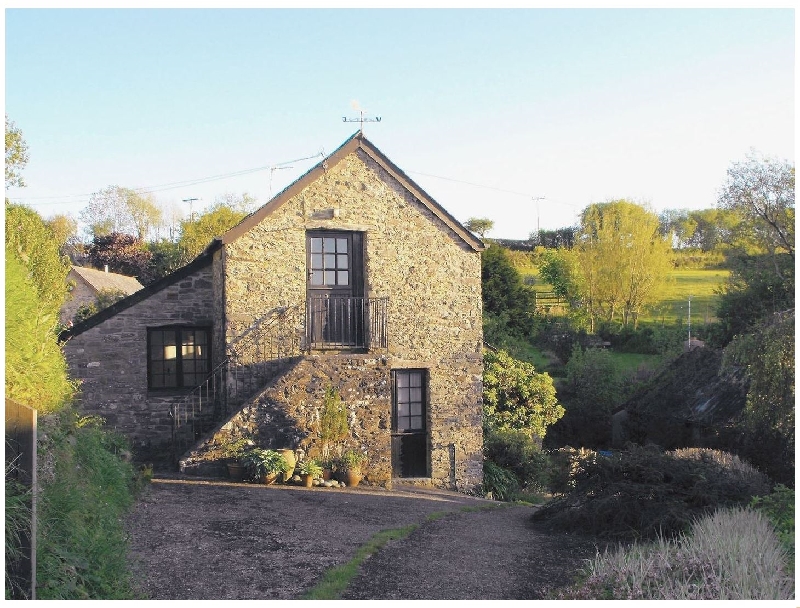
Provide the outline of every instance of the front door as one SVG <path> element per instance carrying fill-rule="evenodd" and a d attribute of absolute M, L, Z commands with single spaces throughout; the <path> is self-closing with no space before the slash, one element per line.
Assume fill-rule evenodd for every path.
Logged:
<path fill-rule="evenodd" d="M 364 346 L 364 314 L 366 310 L 363 295 L 362 233 L 352 232 L 313 231 L 307 234 L 307 267 L 308 271 L 307 288 L 308 299 L 307 330 L 312 348 L 337 347 L 350 348 Z"/>
<path fill-rule="evenodd" d="M 392 477 L 429 477 L 429 441 L 427 429 L 427 373 L 424 369 L 392 370 Z"/>

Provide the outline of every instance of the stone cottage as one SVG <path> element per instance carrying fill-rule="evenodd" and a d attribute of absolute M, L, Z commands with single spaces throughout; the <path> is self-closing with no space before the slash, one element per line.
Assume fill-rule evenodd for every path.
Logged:
<path fill-rule="evenodd" d="M 120 293 L 127 296 L 140 290 L 144 287 L 136 278 L 107 271 L 108 267 L 101 271 L 93 268 L 72 266 L 66 278 L 68 289 L 68 295 L 65 302 L 60 311 L 60 320 L 63 325 L 68 325 L 72 320 L 82 305 L 94 303 L 102 291 Z"/>
<path fill-rule="evenodd" d="M 188 472 L 192 454 L 221 434 L 250 436 L 263 447 L 315 450 L 315 425 L 327 389 L 337 390 L 347 408 L 350 436 L 345 443 L 367 454 L 366 481 L 389 487 L 395 479 L 466 491 L 482 483 L 481 377 L 482 365 L 481 242 L 407 176 L 358 131 L 337 150 L 232 229 L 217 238 L 193 262 L 101 312 L 61 335 L 72 375 L 81 380 L 82 410 L 105 417 L 107 424 L 131 437 L 138 460 L 179 463 Z"/>

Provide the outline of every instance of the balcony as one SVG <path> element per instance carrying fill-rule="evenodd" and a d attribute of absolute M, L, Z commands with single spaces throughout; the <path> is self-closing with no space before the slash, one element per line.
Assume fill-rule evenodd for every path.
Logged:
<path fill-rule="evenodd" d="M 388 318 L 388 297 L 376 298 L 333 296 L 309 296 L 306 308 L 306 345 L 311 350 L 355 350 L 372 351 L 388 348 L 387 322 Z"/>

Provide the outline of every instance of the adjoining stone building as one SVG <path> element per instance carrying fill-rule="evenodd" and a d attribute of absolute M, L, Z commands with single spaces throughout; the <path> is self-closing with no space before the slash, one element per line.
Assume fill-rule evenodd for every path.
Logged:
<path fill-rule="evenodd" d="M 482 483 L 482 321 L 480 253 L 485 246 L 388 159 L 358 131 L 329 156 L 231 230 L 217 238 L 193 262 L 63 333 L 64 347 L 73 377 L 81 379 L 81 407 L 131 438 L 138 458 L 162 463 L 181 461 L 188 472 L 187 456 L 219 434 L 250 436 L 263 447 L 315 450 L 314 426 L 327 388 L 337 389 L 348 409 L 349 445 L 368 455 L 366 481 L 390 487 L 393 479 L 403 478 L 444 488 L 468 491 Z"/>
<path fill-rule="evenodd" d="M 108 267 L 101 271 L 93 268 L 72 266 L 66 278 L 68 286 L 68 296 L 60 312 L 60 320 L 63 325 L 68 325 L 74 318 L 81 306 L 94 303 L 102 291 L 122 293 L 127 296 L 140 290 L 144 287 L 136 278 L 107 271 Z"/>

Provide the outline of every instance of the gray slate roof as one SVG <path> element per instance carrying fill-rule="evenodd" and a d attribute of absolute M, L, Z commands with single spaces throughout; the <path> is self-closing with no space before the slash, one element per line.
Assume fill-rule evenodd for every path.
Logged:
<path fill-rule="evenodd" d="M 128 295 L 140 290 L 144 287 L 136 278 L 110 272 L 106 272 L 90 268 L 73 266 L 72 270 L 98 292 L 103 289 L 110 290 L 118 290 Z"/>

